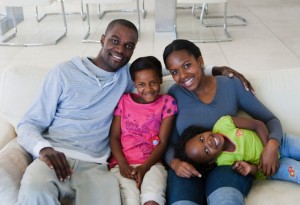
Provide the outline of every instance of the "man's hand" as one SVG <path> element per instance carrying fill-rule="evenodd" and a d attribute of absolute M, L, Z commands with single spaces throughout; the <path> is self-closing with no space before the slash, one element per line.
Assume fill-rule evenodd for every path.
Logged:
<path fill-rule="evenodd" d="M 279 166 L 278 157 L 278 153 L 279 143 L 277 140 L 273 139 L 269 139 L 269 140 L 264 148 L 260 159 L 259 168 L 263 173 L 263 174 L 267 176 L 271 176 L 274 175 L 277 170 Z"/>
<path fill-rule="evenodd" d="M 244 86 L 247 91 L 251 90 L 252 93 L 255 94 L 255 92 L 250 82 L 240 73 L 233 69 L 226 66 L 220 66 L 216 67 L 215 65 L 212 70 L 212 74 L 215 76 L 220 75 L 229 76 L 227 77 L 232 77 L 234 76 L 240 79 L 242 82 Z"/>
<path fill-rule="evenodd" d="M 171 163 L 171 166 L 172 168 L 175 172 L 177 176 L 182 177 L 188 178 L 193 177 L 201 177 L 201 175 L 194 167 L 194 166 L 186 162 L 182 161 L 178 159 L 173 159 Z"/>
<path fill-rule="evenodd" d="M 44 147 L 40 152 L 40 157 L 39 155 L 40 160 L 44 161 L 50 168 L 55 170 L 57 176 L 60 181 L 64 181 L 68 179 L 69 179 L 73 172 L 68 163 L 64 154 L 65 153 L 59 152 L 50 147 Z"/>

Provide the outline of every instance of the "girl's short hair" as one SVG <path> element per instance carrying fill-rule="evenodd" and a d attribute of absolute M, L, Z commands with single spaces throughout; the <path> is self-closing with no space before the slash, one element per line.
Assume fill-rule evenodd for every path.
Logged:
<path fill-rule="evenodd" d="M 148 69 L 156 71 L 156 72 L 160 79 L 162 79 L 163 74 L 162 71 L 162 67 L 161 63 L 156 57 L 152 56 L 144 56 L 146 57 L 141 57 L 136 59 L 131 65 L 129 70 L 132 81 L 135 81 L 135 73 L 142 70 L 148 70 Z"/>

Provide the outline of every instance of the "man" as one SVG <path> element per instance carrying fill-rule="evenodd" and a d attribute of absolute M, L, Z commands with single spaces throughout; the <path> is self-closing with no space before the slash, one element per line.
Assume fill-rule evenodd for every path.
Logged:
<path fill-rule="evenodd" d="M 22 180 L 17 204 L 35 205 L 40 204 L 55 205 L 60 204 L 59 199 L 66 197 L 75 198 L 75 203 L 79 205 L 106 204 L 116 205 L 121 204 L 118 181 L 108 170 L 106 162 L 110 154 L 109 141 L 108 135 L 114 109 L 123 93 L 132 91 L 133 87 L 128 70 L 128 64 L 138 40 L 138 31 L 134 24 L 126 20 L 116 19 L 109 24 L 104 35 L 101 36 L 101 49 L 96 58 L 75 57 L 58 65 L 48 73 L 38 97 L 17 126 L 18 142 L 24 148 L 33 156 L 34 160 L 26 170 Z M 223 68 L 218 71 L 214 68 L 214 72 L 232 72 L 238 74 L 233 70 Z"/>
<path fill-rule="evenodd" d="M 93 59 L 76 57 L 68 61 L 58 65 L 50 71 L 45 80 L 40 93 L 37 99 L 18 125 L 17 130 L 19 144 L 25 148 L 35 159 L 27 169 L 23 177 L 18 200 L 18 204 L 26 204 L 30 205 L 41 204 L 59 204 L 59 197 L 74 197 L 77 204 L 91 205 L 96 203 L 116 205 L 121 203 L 118 182 L 108 171 L 106 161 L 110 154 L 108 133 L 113 115 L 113 111 L 119 99 L 124 92 L 130 92 L 133 88 L 128 71 L 128 63 L 132 55 L 138 39 L 138 32 L 135 26 L 131 22 L 119 19 L 110 23 L 105 33 L 101 38 L 102 48 L 97 57 Z"/>

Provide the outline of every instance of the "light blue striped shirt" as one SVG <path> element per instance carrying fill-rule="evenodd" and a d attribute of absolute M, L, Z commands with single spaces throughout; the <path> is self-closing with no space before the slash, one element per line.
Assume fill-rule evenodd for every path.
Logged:
<path fill-rule="evenodd" d="M 130 78 L 128 64 L 116 72 L 110 73 L 98 68 L 94 65 L 86 58 L 75 57 L 69 61 L 59 64 L 49 72 L 45 79 L 41 89 L 37 97 L 30 108 L 17 126 L 18 142 L 24 148 L 35 157 L 38 157 L 41 149 L 45 147 L 52 147 L 59 151 L 64 152 L 66 156 L 77 159 L 102 163 L 105 163 L 110 154 L 109 139 L 108 137 L 114 109 L 123 93 L 129 92 L 133 90 L 133 85 Z M 106 81 L 100 81 L 101 78 Z"/>

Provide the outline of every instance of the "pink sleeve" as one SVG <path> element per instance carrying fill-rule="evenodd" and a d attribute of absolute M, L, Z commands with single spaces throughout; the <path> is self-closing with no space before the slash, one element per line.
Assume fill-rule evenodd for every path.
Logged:
<path fill-rule="evenodd" d="M 177 108 L 177 104 L 176 100 L 172 97 L 168 95 L 164 95 L 164 107 L 162 115 L 162 119 L 163 119 L 172 115 L 173 115 L 177 114 L 178 110 Z"/>
<path fill-rule="evenodd" d="M 123 115 L 122 114 L 123 108 L 124 94 L 120 99 L 115 109 L 114 114 L 114 115 L 119 116 Z"/>

